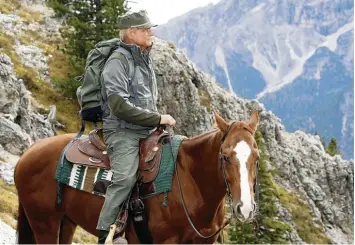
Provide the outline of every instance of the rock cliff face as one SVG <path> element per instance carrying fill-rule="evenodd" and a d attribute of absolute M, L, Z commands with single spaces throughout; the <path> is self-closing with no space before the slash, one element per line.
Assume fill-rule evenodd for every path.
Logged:
<path fill-rule="evenodd" d="M 26 88 L 22 79 L 17 79 L 14 73 L 13 64 L 8 56 L 0 52 L 0 136 L 0 162 L 6 162 L 10 164 L 10 166 L 2 165 L 0 163 L 0 175 L 4 175 L 7 181 L 12 182 L 12 178 L 11 178 L 13 170 L 11 167 L 16 163 L 18 156 L 25 152 L 34 141 L 41 138 L 53 136 L 55 132 L 53 130 L 52 124 L 47 120 L 45 115 L 38 113 L 36 107 L 32 105 L 31 93 Z"/>
<path fill-rule="evenodd" d="M 265 146 L 263 154 L 268 156 L 266 163 L 268 169 L 278 174 L 273 174 L 273 181 L 279 186 L 295 195 L 297 199 L 313 214 L 311 221 L 330 237 L 333 243 L 352 243 L 353 237 L 353 162 L 345 160 L 338 156 L 332 157 L 326 154 L 319 137 L 307 134 L 301 131 L 290 133 L 286 131 L 280 119 L 256 100 L 245 100 L 237 97 L 218 85 L 214 79 L 208 75 L 199 71 L 181 52 L 176 51 L 173 45 L 159 39 L 154 39 L 154 46 L 152 51 L 159 91 L 158 107 L 161 113 L 170 113 L 177 121 L 176 134 L 191 136 L 197 135 L 212 128 L 212 110 L 216 110 L 227 120 L 249 120 L 250 112 L 258 109 L 260 117 L 259 129 L 262 135 L 262 141 Z M 14 164 L 20 155 L 37 139 L 55 135 L 53 128 L 46 115 L 40 114 L 33 98 L 21 79 L 17 80 L 11 59 L 0 51 L 0 177 L 11 183 Z M 277 204 L 279 219 L 291 227 L 288 237 L 288 242 L 299 243 L 306 242 L 298 232 L 294 215 L 284 201 L 275 196 L 274 198 Z M 39 73 L 48 74 L 39 67 L 45 67 L 45 58 L 33 63 Z M 26 56 L 23 52 L 19 52 L 25 63 L 31 66 L 26 60 Z M 24 50 L 36 51 L 39 47 L 28 47 Z M 53 22 L 53 19 L 47 20 Z"/>

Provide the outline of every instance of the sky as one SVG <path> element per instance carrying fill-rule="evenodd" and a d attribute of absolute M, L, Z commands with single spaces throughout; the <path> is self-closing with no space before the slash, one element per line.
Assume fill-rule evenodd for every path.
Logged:
<path fill-rule="evenodd" d="M 188 12 L 193 9 L 200 7 L 205 6 L 211 3 L 215 4 L 221 0 L 128 0 L 128 6 L 132 8 L 131 11 L 138 11 L 143 9 L 147 11 L 150 19 L 152 23 L 159 24 L 163 24 L 172 18 L 176 17 Z"/>

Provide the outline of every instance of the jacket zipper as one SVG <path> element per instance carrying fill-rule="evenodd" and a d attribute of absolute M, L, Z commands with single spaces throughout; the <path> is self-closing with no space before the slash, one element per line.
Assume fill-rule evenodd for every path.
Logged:
<path fill-rule="evenodd" d="M 152 85 L 153 87 L 152 73 L 152 69 L 149 65 L 149 64 L 142 55 L 142 58 L 149 71 L 149 86 L 152 97 L 154 110 L 155 108 L 156 110 L 156 105 L 154 93 L 153 89 Z M 149 59 L 148 55 L 147 58 Z"/>

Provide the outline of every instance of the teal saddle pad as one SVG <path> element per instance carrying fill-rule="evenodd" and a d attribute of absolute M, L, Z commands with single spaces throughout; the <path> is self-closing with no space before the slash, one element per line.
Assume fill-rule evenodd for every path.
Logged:
<path fill-rule="evenodd" d="M 104 181 L 111 182 L 112 178 L 112 171 L 99 168 L 93 166 L 89 166 L 74 164 L 70 162 L 63 155 L 63 162 L 59 161 L 57 166 L 55 178 L 58 182 L 72 187 L 76 189 L 88 192 L 97 195 L 104 196 L 104 194 L 94 191 L 95 184 L 99 181 Z M 171 141 L 171 146 L 168 144 L 163 145 L 161 161 L 159 171 L 157 176 L 153 183 L 155 186 L 155 192 L 151 194 L 141 197 L 144 198 L 148 198 L 163 193 L 167 194 L 171 190 L 174 171 L 179 148 L 182 142 L 187 137 L 179 135 L 175 135 Z M 59 187 L 57 192 L 58 196 L 58 203 L 61 203 L 61 192 Z M 170 151 L 172 147 L 173 153 Z M 173 160 L 172 154 L 175 158 Z"/>

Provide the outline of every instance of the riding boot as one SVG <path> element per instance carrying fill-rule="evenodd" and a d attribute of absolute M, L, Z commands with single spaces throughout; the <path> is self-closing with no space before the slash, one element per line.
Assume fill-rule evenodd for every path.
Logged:
<path fill-rule="evenodd" d="M 98 244 L 105 244 L 105 241 L 109 233 L 109 231 L 103 230 L 98 230 Z"/>

